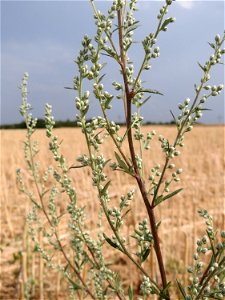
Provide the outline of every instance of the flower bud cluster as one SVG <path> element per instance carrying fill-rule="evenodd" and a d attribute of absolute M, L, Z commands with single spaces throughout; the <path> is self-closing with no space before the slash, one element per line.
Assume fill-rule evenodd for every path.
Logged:
<path fill-rule="evenodd" d="M 100 13 L 102 12 L 98 12 L 98 19 L 95 24 L 97 25 L 98 29 L 100 29 L 102 31 L 110 31 L 110 30 L 112 26 L 112 20 L 111 22 L 110 18 L 106 18 L 103 14 Z M 115 14 L 109 14 L 112 16 Z M 112 12 L 112 9 L 111 10 Z"/>
<path fill-rule="evenodd" d="M 122 217 L 121 213 L 121 209 L 115 207 L 113 208 L 108 209 L 108 213 L 111 218 L 111 222 L 114 226 L 114 227 L 117 231 L 123 224 L 124 223 Z"/>
<path fill-rule="evenodd" d="M 138 250 L 136 253 L 137 256 L 143 261 L 147 258 L 143 256 L 147 255 L 146 254 L 146 250 L 147 252 L 151 247 L 153 243 L 153 237 L 148 227 L 148 224 L 146 219 L 142 220 L 144 221 L 139 222 L 138 229 L 136 229 L 135 228 L 134 233 L 132 236 L 136 241 L 138 246 Z"/>
<path fill-rule="evenodd" d="M 140 158 L 138 154 L 136 154 L 135 157 L 138 169 L 141 170 L 142 170 L 143 166 L 143 162 L 141 156 Z"/>
<path fill-rule="evenodd" d="M 204 296 L 204 299 L 210 299 L 216 297 L 216 299 L 223 299 L 225 295 L 225 287 L 221 270 L 224 270 L 225 264 L 222 259 L 225 248 L 225 241 L 224 244 L 221 242 L 217 243 L 216 235 L 217 231 L 213 227 L 213 221 L 212 217 L 208 214 L 207 210 L 199 210 L 199 215 L 205 219 L 207 227 L 206 234 L 202 238 L 197 240 L 197 245 L 196 252 L 193 257 L 194 259 L 194 265 L 187 270 L 191 275 L 191 282 L 188 288 L 189 293 L 188 297 L 192 298 L 197 296 L 201 290 Z M 208 266 L 204 267 L 208 270 L 207 272 L 203 269 L 205 264 L 199 259 L 204 255 L 209 252 L 211 252 L 210 256 L 213 258 L 208 262 Z M 202 276 L 204 276 L 204 280 L 202 280 Z M 224 236 L 225 239 L 225 233 Z"/>
<path fill-rule="evenodd" d="M 88 110 L 89 106 L 89 101 L 88 99 L 90 92 L 88 91 L 87 90 L 81 98 L 77 97 L 75 99 L 76 103 L 76 107 L 80 112 L 82 116 L 86 114 Z"/>
<path fill-rule="evenodd" d="M 180 180 L 181 179 L 177 176 L 181 174 L 183 170 L 181 169 L 177 169 L 175 173 L 174 171 L 172 174 L 172 180 L 176 181 L 174 182 L 179 182 Z"/>
<path fill-rule="evenodd" d="M 76 159 L 76 160 L 81 163 L 82 166 L 86 166 L 90 165 L 90 160 L 87 155 L 83 154 Z"/>
<path fill-rule="evenodd" d="M 88 37 L 88 35 L 85 35 L 82 41 L 82 45 L 83 47 L 80 51 L 76 61 L 77 65 L 78 63 L 79 70 L 82 76 L 85 77 L 86 77 L 88 73 L 88 69 L 87 66 L 84 66 L 84 62 L 89 60 L 90 57 L 89 54 L 88 54 L 91 43 L 91 38 Z M 92 49 L 92 46 L 91 47 Z"/>
<path fill-rule="evenodd" d="M 213 85 L 214 86 L 210 87 L 211 91 L 211 95 L 214 96 L 218 96 L 224 88 L 224 86 L 225 85 L 221 84 L 217 86 Z"/>
<path fill-rule="evenodd" d="M 134 133 L 134 136 L 135 140 L 139 140 L 139 141 L 143 139 L 144 135 L 144 134 L 140 132 L 140 129 L 136 129 Z"/>
<path fill-rule="evenodd" d="M 151 169 L 151 175 L 149 176 L 149 180 L 153 185 L 157 185 L 157 182 L 155 181 L 155 177 L 160 177 L 161 175 L 160 168 L 160 164 L 157 164 L 156 166 Z"/>
<path fill-rule="evenodd" d="M 128 65 L 130 66 L 127 66 L 125 71 L 126 71 L 127 78 L 128 84 L 132 84 L 134 80 L 133 81 L 134 66 L 132 65 Z"/>
<path fill-rule="evenodd" d="M 22 79 L 21 87 L 20 87 L 21 89 L 22 103 L 19 110 L 20 110 L 21 115 L 24 117 L 26 117 L 27 113 L 31 108 L 31 106 L 27 101 L 27 97 L 28 93 L 27 88 L 29 75 L 26 71 Z"/>
<path fill-rule="evenodd" d="M 52 106 L 48 104 L 46 104 L 45 107 L 45 121 L 46 133 L 47 137 L 51 137 L 53 133 L 52 132 L 53 129 L 55 124 L 54 117 L 52 115 Z"/>
<path fill-rule="evenodd" d="M 153 237 L 148 227 L 148 224 L 147 219 L 142 220 L 144 221 L 139 222 L 138 229 L 139 230 L 135 229 L 135 231 L 136 239 L 140 242 L 144 241 L 147 242 L 151 242 L 153 241 Z"/>
<path fill-rule="evenodd" d="M 137 112 L 136 112 L 132 114 L 132 126 L 133 128 L 138 130 L 141 126 L 143 122 L 143 117 L 137 114 Z"/>
<path fill-rule="evenodd" d="M 146 295 L 155 294 L 155 291 L 151 282 L 150 281 L 149 277 L 144 276 L 143 279 L 143 280 L 140 287 L 143 295 L 146 296 Z"/>
<path fill-rule="evenodd" d="M 166 156 L 170 158 L 175 158 L 173 157 L 178 156 L 180 155 L 180 151 L 178 151 L 174 145 L 169 145 L 169 141 L 161 135 L 159 136 L 159 140 L 161 143 L 161 147 L 163 151 L 166 155 Z"/>
<path fill-rule="evenodd" d="M 108 93 L 108 92 L 103 90 L 105 85 L 101 84 L 94 83 L 93 88 L 94 86 L 94 92 L 95 96 L 99 101 L 101 106 L 104 110 L 109 109 L 113 108 L 112 107 L 110 104 L 114 96 L 113 95 Z"/>
<path fill-rule="evenodd" d="M 154 52 L 153 47 L 156 44 L 157 40 L 154 35 L 155 34 L 151 33 L 143 40 L 142 44 L 146 55 L 145 56 L 145 60 L 144 69 L 146 70 L 150 69 L 151 65 L 150 64 L 150 59 L 158 57 L 159 53 L 159 48 L 154 48 L 158 50 L 154 50 L 157 52 Z"/>
<path fill-rule="evenodd" d="M 114 89 L 118 91 L 123 89 L 123 86 L 119 83 L 115 81 L 113 83 L 112 81 L 112 85 L 116 88 Z"/>
<path fill-rule="evenodd" d="M 190 98 L 186 98 L 183 104 L 180 103 L 179 102 L 178 107 L 181 112 L 178 116 L 178 119 L 176 123 L 178 129 L 180 129 L 183 124 L 183 120 L 187 118 L 188 118 L 188 126 L 186 126 L 186 131 L 191 131 L 193 127 L 192 127 L 191 123 L 191 119 L 190 114 L 191 113 L 189 108 L 190 100 L 191 102 Z"/>
<path fill-rule="evenodd" d="M 55 187 L 54 186 L 51 190 L 50 196 L 49 199 L 49 203 L 48 207 L 49 209 L 49 213 L 52 219 L 52 224 L 53 222 L 54 226 L 58 226 L 59 221 L 58 220 L 57 213 L 56 215 L 56 210 L 55 199 L 58 193 L 58 189 Z"/>
<path fill-rule="evenodd" d="M 159 20 L 166 14 L 168 13 L 168 7 L 167 2 L 165 6 L 164 4 L 162 8 L 161 8 L 159 13 L 157 17 Z"/>
<path fill-rule="evenodd" d="M 121 196 L 120 201 L 120 209 L 121 211 L 125 208 L 129 206 L 131 200 L 133 200 L 133 198 L 135 190 L 132 190 L 128 192 L 127 195 L 128 196 L 123 195 Z"/>
<path fill-rule="evenodd" d="M 144 143 L 144 148 L 145 150 L 149 150 L 151 146 L 150 147 L 150 143 L 153 138 L 156 134 L 156 131 L 154 130 L 150 131 L 152 132 L 147 133 L 146 139 Z"/>
<path fill-rule="evenodd" d="M 100 184 L 105 181 L 106 181 L 107 177 L 103 172 L 103 170 L 107 162 L 104 157 L 103 155 L 98 155 L 95 159 L 93 156 L 92 160 L 94 161 L 94 168 L 92 172 L 92 178 L 93 186 L 97 186 L 101 191 L 103 188 L 104 187 Z"/>
<path fill-rule="evenodd" d="M 20 113 L 23 117 L 25 121 L 28 132 L 28 137 L 32 137 L 30 136 L 35 132 L 35 128 L 37 124 L 37 118 L 33 118 L 32 114 L 30 112 L 28 115 L 28 111 L 31 109 L 31 105 L 27 102 L 27 97 L 28 93 L 27 89 L 28 81 L 29 76 L 27 72 L 25 72 L 23 77 L 21 85 L 21 90 L 22 104 L 21 104 L 19 109 L 20 111 Z"/>

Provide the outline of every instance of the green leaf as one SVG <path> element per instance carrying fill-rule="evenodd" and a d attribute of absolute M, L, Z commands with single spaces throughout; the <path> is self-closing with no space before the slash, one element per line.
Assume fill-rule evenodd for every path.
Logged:
<path fill-rule="evenodd" d="M 215 49 L 215 45 L 212 43 L 208 43 L 211 47 L 211 48 Z"/>
<path fill-rule="evenodd" d="M 162 202 L 163 200 L 163 195 L 161 195 L 157 197 L 154 202 L 155 206 L 156 206 Z"/>
<path fill-rule="evenodd" d="M 126 37 L 128 33 L 135 30 L 139 27 L 140 27 L 140 26 L 136 24 L 140 22 L 136 21 L 133 26 L 130 26 L 126 32 L 125 35 Z"/>
<path fill-rule="evenodd" d="M 118 153 L 114 152 L 115 154 L 116 159 L 120 168 L 126 172 L 130 174 L 130 172 L 129 168 L 126 163 L 122 160 Z"/>
<path fill-rule="evenodd" d="M 128 209 L 122 216 L 121 218 L 124 219 L 127 214 L 132 210 L 130 209 Z"/>
<path fill-rule="evenodd" d="M 106 160 L 103 164 L 103 167 L 105 167 L 110 160 L 111 162 L 111 159 Z"/>
<path fill-rule="evenodd" d="M 72 165 L 72 166 L 68 168 L 70 169 L 77 168 L 81 168 L 89 166 L 87 165 L 76 165 L 78 166 L 74 165 L 76 166 Z"/>
<path fill-rule="evenodd" d="M 73 290 L 77 290 L 82 289 L 80 285 L 77 284 L 72 280 L 68 277 L 67 278 L 71 285 L 73 289 Z"/>
<path fill-rule="evenodd" d="M 129 300 L 133 300 L 133 292 L 131 287 L 129 285 L 128 292 Z"/>
<path fill-rule="evenodd" d="M 150 248 L 147 248 L 142 254 L 141 261 L 144 262 L 146 260 L 150 253 Z"/>
<path fill-rule="evenodd" d="M 171 282 L 168 282 L 165 288 L 160 292 L 160 296 L 164 299 L 168 299 L 168 290 L 171 285 Z"/>
<path fill-rule="evenodd" d="M 103 296 L 107 296 L 109 286 L 107 286 L 103 292 Z"/>
<path fill-rule="evenodd" d="M 164 197 L 163 196 L 163 201 L 164 201 L 172 197 L 177 194 L 183 190 L 183 188 L 181 188 L 169 194 Z"/>
<path fill-rule="evenodd" d="M 163 22 L 163 23 L 160 29 L 160 30 L 164 30 L 165 27 L 169 24 L 174 22 L 172 17 L 168 18 Z"/>
<path fill-rule="evenodd" d="M 170 109 L 170 112 L 175 122 L 176 124 L 177 122 L 177 121 L 172 111 Z"/>
<path fill-rule="evenodd" d="M 181 191 L 183 190 L 183 188 L 179 188 L 181 189 L 176 190 L 173 192 L 163 197 L 163 195 L 161 195 L 155 199 L 155 206 L 156 206 L 162 202 L 172 197 L 177 194 Z"/>
<path fill-rule="evenodd" d="M 143 106 L 151 97 L 152 96 L 148 96 L 144 101 L 138 103 L 139 107 Z"/>
<path fill-rule="evenodd" d="M 115 282 L 116 286 L 116 290 L 118 290 L 120 286 L 120 275 L 118 271 L 116 274 Z"/>
<path fill-rule="evenodd" d="M 119 249 L 118 245 L 115 243 L 109 238 L 104 234 L 106 233 L 103 233 L 103 235 L 105 239 L 108 243 L 109 245 L 116 249 Z"/>
<path fill-rule="evenodd" d="M 100 192 L 101 195 L 104 195 L 106 192 L 111 182 L 112 181 L 108 181 L 104 187 Z"/>
<path fill-rule="evenodd" d="M 162 93 L 156 90 L 150 89 L 141 89 L 137 91 L 136 94 L 143 92 L 146 93 L 156 94 L 163 95 Z"/>
<path fill-rule="evenodd" d="M 199 66 L 203 71 L 204 72 L 205 72 L 205 68 L 198 62 L 197 62 Z"/>
<path fill-rule="evenodd" d="M 178 287 L 184 299 L 187 300 L 188 299 L 185 291 L 183 287 L 180 282 L 176 279 L 176 281 L 178 285 Z"/>
<path fill-rule="evenodd" d="M 100 83 L 105 76 L 107 74 L 103 74 L 97 81 L 98 85 Z"/>
<path fill-rule="evenodd" d="M 69 87 L 64 87 L 64 89 L 75 90 L 77 89 Z"/>

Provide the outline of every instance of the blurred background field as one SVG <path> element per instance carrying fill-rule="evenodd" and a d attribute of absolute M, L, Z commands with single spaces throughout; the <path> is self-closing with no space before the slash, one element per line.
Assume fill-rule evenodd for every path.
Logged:
<path fill-rule="evenodd" d="M 159 230 L 162 246 L 163 255 L 165 259 L 169 276 L 172 280 L 176 276 L 187 281 L 188 277 L 185 272 L 185 266 L 192 263 L 193 248 L 198 235 L 204 232 L 204 222 L 198 217 L 197 208 L 206 208 L 214 217 L 215 223 L 221 228 L 225 228 L 224 169 L 225 165 L 224 156 L 224 126 L 198 125 L 191 134 L 186 135 L 185 144 L 180 157 L 175 159 L 176 166 L 184 170 L 180 183 L 172 186 L 174 190 L 182 186 L 185 190 L 172 199 L 162 204 L 156 212 L 158 220 L 162 218 L 162 224 Z M 20 168 L 27 184 L 33 189 L 32 179 L 27 170 L 23 157 L 23 142 L 26 132 L 22 130 L 1 130 L 1 188 L 0 192 L 1 204 L 1 252 L 0 299 L 26 299 L 27 295 L 32 299 L 69 299 L 67 287 L 60 274 L 49 270 L 40 259 L 39 254 L 34 251 L 34 247 L 27 233 L 25 217 L 31 207 L 29 201 L 18 190 L 16 183 L 16 169 Z M 86 207 L 87 222 L 91 233 L 96 235 L 92 228 L 96 228 L 99 203 L 97 196 L 92 187 L 90 171 L 86 168 L 72 169 L 70 173 L 77 192 L 78 203 Z M 77 156 L 87 152 L 84 138 L 78 128 L 64 128 L 54 130 L 62 141 L 61 150 L 67 159 L 69 165 L 74 164 Z M 157 135 L 153 141 L 151 149 L 145 154 L 146 174 L 157 163 L 163 165 L 163 157 L 159 149 L 160 145 L 156 137 L 161 134 L 172 142 L 177 130 L 172 126 L 161 126 L 153 125 L 142 128 L 145 133 L 151 130 L 156 130 Z M 124 279 L 124 286 L 130 284 L 138 291 L 140 280 L 140 274 L 121 254 L 111 256 L 112 249 L 105 247 L 105 255 L 110 261 L 114 270 L 123 269 Z M 113 205 L 118 203 L 121 195 L 126 193 L 135 187 L 135 182 L 127 176 L 120 172 L 111 173 L 112 184 L 110 191 Z M 129 235 L 138 221 L 147 217 L 140 195 L 136 191 L 132 206 L 132 210 L 125 225 L 124 234 Z M 38 129 L 34 136 L 39 141 L 40 151 L 38 156 L 41 166 L 41 171 L 45 170 L 47 166 L 54 162 L 48 151 L 48 143 L 44 130 Z M 152 276 L 157 279 L 159 274 L 152 254 L 145 263 L 145 268 L 150 268 Z M 108 140 L 103 147 L 103 151 L 106 157 L 113 159 L 114 146 Z M 58 200 L 58 212 L 64 212 L 68 200 L 63 193 Z M 66 222 L 61 222 L 60 233 L 66 244 L 67 229 Z M 45 241 L 40 235 L 40 241 L 45 247 Z M 63 258 L 59 257 L 55 258 L 60 262 Z M 129 245 L 132 249 L 132 240 Z M 105 231 L 109 230 L 106 225 Z"/>

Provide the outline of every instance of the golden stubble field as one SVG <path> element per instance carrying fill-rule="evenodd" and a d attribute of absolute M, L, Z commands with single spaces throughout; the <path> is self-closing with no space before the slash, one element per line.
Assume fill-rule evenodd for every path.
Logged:
<path fill-rule="evenodd" d="M 158 219 L 162 219 L 162 224 L 159 233 L 161 238 L 163 254 L 169 275 L 173 279 L 177 273 L 186 281 L 188 277 L 184 273 L 184 266 L 191 263 L 194 246 L 198 234 L 203 233 L 204 224 L 197 214 L 197 208 L 205 208 L 214 216 L 216 225 L 225 229 L 224 171 L 224 126 L 197 126 L 191 133 L 186 135 L 185 146 L 182 150 L 182 155 L 175 160 L 176 166 L 184 170 L 179 184 L 174 185 L 174 190 L 182 186 L 185 190 L 173 199 L 162 204 L 156 212 Z M 69 299 L 65 285 L 60 275 L 54 271 L 50 272 L 40 259 L 38 253 L 33 252 L 33 245 L 28 236 L 25 221 L 25 217 L 30 208 L 30 204 L 24 195 L 19 192 L 16 183 L 16 169 L 20 168 L 27 184 L 33 189 L 32 179 L 27 170 L 23 157 L 23 141 L 25 137 L 25 130 L 1 130 L 1 188 L 0 192 L 1 202 L 1 274 L 0 299 L 25 299 L 27 283 L 31 280 L 35 281 L 31 293 L 33 299 Z M 89 169 L 71 169 L 71 176 L 76 189 L 79 203 L 86 208 L 86 214 L 90 232 L 96 234 L 97 213 L 99 208 L 98 198 L 92 187 Z M 58 129 L 54 131 L 62 140 L 61 150 L 67 159 L 70 166 L 74 163 L 77 156 L 87 152 L 84 139 L 79 129 Z M 132 284 L 137 287 L 140 276 L 133 266 L 121 255 L 111 255 L 111 250 L 108 249 L 105 254 L 115 270 L 122 268 L 125 280 L 124 284 Z M 112 205 L 118 203 L 120 196 L 135 187 L 135 182 L 121 172 L 115 172 L 111 175 L 112 183 L 110 193 L 112 200 Z M 125 234 L 127 235 L 132 232 L 134 224 L 146 216 L 145 210 L 138 191 L 132 203 L 132 211 L 125 225 Z M 40 147 L 39 159 L 42 171 L 54 161 L 48 151 L 47 139 L 44 130 L 38 130 L 35 134 L 35 138 L 39 141 Z M 163 157 L 159 150 L 159 143 L 156 136 L 150 150 L 145 154 L 146 172 L 158 163 L 163 164 Z M 156 130 L 157 135 L 162 134 L 172 142 L 175 135 L 175 126 L 148 126 L 143 129 L 145 133 L 151 130 Z M 158 274 L 153 253 L 145 263 L 145 267 L 151 269 L 151 273 L 156 280 Z M 107 158 L 112 158 L 114 149 L 112 143 L 108 141 L 102 150 Z M 68 200 L 64 194 L 58 200 L 58 210 L 63 211 Z M 66 243 L 67 227 L 62 221 L 61 235 L 65 237 Z M 45 245 L 45 241 L 40 237 L 40 241 Z M 60 263 L 62 258 L 58 257 Z"/>

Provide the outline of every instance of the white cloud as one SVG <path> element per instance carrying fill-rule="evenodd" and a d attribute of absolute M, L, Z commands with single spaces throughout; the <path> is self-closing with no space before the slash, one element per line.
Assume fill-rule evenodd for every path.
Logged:
<path fill-rule="evenodd" d="M 194 5 L 194 1 L 192 0 L 187 0 L 189 1 L 185 0 L 177 0 L 177 3 L 181 6 L 186 9 L 192 9 Z"/>

